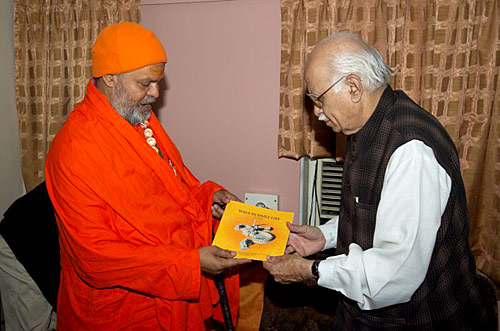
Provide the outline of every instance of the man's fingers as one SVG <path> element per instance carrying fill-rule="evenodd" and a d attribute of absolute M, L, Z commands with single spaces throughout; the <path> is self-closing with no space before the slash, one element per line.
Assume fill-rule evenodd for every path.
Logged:
<path fill-rule="evenodd" d="M 235 256 L 236 256 L 236 252 L 220 248 L 221 247 L 216 246 L 212 246 L 214 251 L 214 255 L 215 255 L 218 257 L 227 258 L 231 258 Z"/>
<path fill-rule="evenodd" d="M 228 203 L 231 200 L 235 200 L 240 201 L 236 196 L 229 192 L 224 190 L 219 190 L 214 194 L 213 201 L 216 202 Z"/>
<path fill-rule="evenodd" d="M 212 246 L 215 248 L 215 252 L 214 252 L 217 257 L 225 259 L 224 263 L 226 267 L 230 267 L 251 262 L 252 260 L 244 258 L 235 258 L 236 254 L 236 252 L 228 250 L 223 249 L 217 246 Z"/>
<path fill-rule="evenodd" d="M 227 265 L 227 267 L 233 267 L 244 264 L 251 262 L 253 260 L 242 258 L 232 258 L 234 259 L 229 259 L 225 261 Z"/>
<path fill-rule="evenodd" d="M 223 210 L 218 204 L 215 204 L 211 206 L 212 210 L 212 215 L 217 218 L 221 218 L 223 214 L 224 211 Z"/>
<path fill-rule="evenodd" d="M 228 203 L 229 202 L 231 198 L 231 194 L 229 192 L 225 191 L 221 191 L 221 193 L 222 193 L 220 197 L 221 201 L 221 202 L 226 203 Z"/>
<path fill-rule="evenodd" d="M 266 259 L 269 263 L 275 263 L 279 262 L 284 259 L 285 255 L 281 255 L 283 256 L 267 256 Z"/>
<path fill-rule="evenodd" d="M 291 223 L 287 223 L 287 225 L 290 231 L 294 233 L 305 233 L 307 230 L 307 228 L 302 226 Z"/>
<path fill-rule="evenodd" d="M 272 264 L 270 262 L 264 261 L 263 260 L 262 266 L 263 264 L 263 268 L 270 272 L 271 272 L 271 270 Z"/>

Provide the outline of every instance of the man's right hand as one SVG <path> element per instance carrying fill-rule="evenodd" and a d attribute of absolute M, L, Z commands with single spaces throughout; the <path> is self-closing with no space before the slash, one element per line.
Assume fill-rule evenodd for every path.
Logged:
<path fill-rule="evenodd" d="M 304 225 L 296 225 L 292 223 L 287 223 L 290 233 L 286 249 L 287 254 L 295 253 L 295 252 L 302 256 L 308 256 L 316 253 L 322 250 L 325 246 L 326 240 L 321 230 L 317 227 L 310 226 Z"/>
<path fill-rule="evenodd" d="M 250 262 L 250 259 L 235 258 L 236 254 L 235 252 L 223 249 L 216 246 L 205 246 L 198 249 L 199 250 L 200 258 L 201 270 L 208 273 L 213 274 L 218 274 L 222 272 L 226 269 L 232 267 Z"/>

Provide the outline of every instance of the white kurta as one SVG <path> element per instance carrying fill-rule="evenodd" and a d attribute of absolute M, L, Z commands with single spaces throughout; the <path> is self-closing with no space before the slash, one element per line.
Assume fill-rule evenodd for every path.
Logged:
<path fill-rule="evenodd" d="M 451 179 L 437 161 L 432 149 L 419 140 L 413 140 L 397 148 L 389 160 L 386 170 L 381 196 L 376 215 L 376 223 L 372 248 L 363 251 L 359 245 L 352 243 L 347 254 L 330 257 L 319 265 L 320 278 L 318 282 L 320 286 L 339 291 L 347 297 L 356 301 L 361 309 L 367 310 L 376 309 L 400 303 L 408 302 L 415 291 L 422 283 L 427 273 L 442 215 L 446 207 L 451 189 Z M 325 249 L 336 247 L 337 241 L 338 216 L 320 227 L 326 239 Z"/>

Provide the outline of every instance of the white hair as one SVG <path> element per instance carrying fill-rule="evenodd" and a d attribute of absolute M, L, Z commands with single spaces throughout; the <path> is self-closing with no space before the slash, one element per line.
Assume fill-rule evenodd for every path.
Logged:
<path fill-rule="evenodd" d="M 383 86 L 389 84 L 393 70 L 387 65 L 378 51 L 361 39 L 358 35 L 347 32 L 339 32 L 327 38 L 327 40 L 336 39 L 340 37 L 346 37 L 352 40 L 358 46 L 358 50 L 341 52 L 333 55 L 328 64 L 335 75 L 332 81 L 351 74 L 355 74 L 359 76 L 365 87 L 369 92 L 374 92 Z M 334 93 L 338 93 L 342 88 L 342 83 L 333 87 Z"/>

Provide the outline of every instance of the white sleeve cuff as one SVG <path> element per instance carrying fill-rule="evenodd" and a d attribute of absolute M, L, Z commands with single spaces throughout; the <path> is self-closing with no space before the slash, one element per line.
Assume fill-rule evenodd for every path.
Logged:
<path fill-rule="evenodd" d="M 324 250 L 337 247 L 337 239 L 338 225 L 339 215 L 335 216 L 326 223 L 322 225 L 318 226 L 318 227 L 322 232 L 324 236 L 326 241 L 323 250 Z"/>

